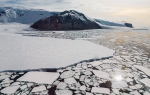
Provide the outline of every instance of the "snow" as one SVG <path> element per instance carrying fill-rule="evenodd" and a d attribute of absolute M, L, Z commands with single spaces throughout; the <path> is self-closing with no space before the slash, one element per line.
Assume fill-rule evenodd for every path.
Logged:
<path fill-rule="evenodd" d="M 43 84 L 41 83 L 46 84 L 51 84 L 59 77 L 59 73 L 45 72 L 29 72 L 27 73 L 20 78 L 16 80 L 20 81 L 24 81 L 31 82 L 39 83 Z"/>
<path fill-rule="evenodd" d="M 84 22 L 88 21 L 87 20 L 85 16 L 78 12 L 73 10 L 71 10 L 66 13 L 60 16 L 64 17 L 68 15 L 71 15 L 72 18 L 77 18 L 83 21 Z M 93 21 L 95 20 L 92 20 L 89 18 L 88 17 L 89 20 Z"/>
<path fill-rule="evenodd" d="M 1 64 L 0 69 L 1 71 L 6 70 L 24 70 L 29 69 L 48 68 L 56 68 L 68 66 L 81 61 L 85 60 L 94 59 L 113 56 L 114 50 L 109 49 L 100 45 L 95 44 L 91 42 L 82 40 L 59 39 L 53 38 L 39 37 L 35 37 L 23 36 L 19 34 L 16 34 L 23 30 L 24 29 L 28 28 L 30 26 L 19 24 L 13 23 L 11 24 L 1 24 L 0 27 L 0 60 Z"/>

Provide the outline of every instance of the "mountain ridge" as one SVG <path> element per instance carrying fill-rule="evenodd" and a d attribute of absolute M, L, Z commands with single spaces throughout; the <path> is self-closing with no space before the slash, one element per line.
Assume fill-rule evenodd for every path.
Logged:
<path fill-rule="evenodd" d="M 31 9 L 19 8 L 15 7 L 17 8 L 11 7 L 0 7 L 0 23 L 9 23 L 13 22 L 25 24 L 32 24 L 41 19 L 44 19 L 48 17 L 53 15 L 54 14 L 58 14 L 62 12 L 52 12 L 40 9 Z M 128 27 L 124 24 L 126 23 L 120 23 L 107 21 L 98 19 L 92 19 L 87 16 L 83 14 L 84 16 L 90 20 L 95 22 L 104 28 L 106 27 L 107 28 L 114 26 L 117 27 Z M 76 10 L 70 10 L 67 12 L 72 12 L 70 11 L 74 12 Z M 83 13 L 81 13 L 76 11 L 76 13 L 81 14 Z M 80 19 L 82 19 L 81 17 Z"/>

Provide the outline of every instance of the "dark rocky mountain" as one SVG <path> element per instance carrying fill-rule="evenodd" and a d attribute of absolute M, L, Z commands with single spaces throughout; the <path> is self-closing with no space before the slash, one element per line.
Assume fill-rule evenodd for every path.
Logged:
<path fill-rule="evenodd" d="M 125 23 L 126 26 L 132 28 L 133 28 L 133 25 L 130 23 Z"/>
<path fill-rule="evenodd" d="M 34 23 L 31 27 L 39 30 L 77 30 L 92 29 L 101 29 L 101 26 L 96 22 L 94 20 L 87 17 L 83 14 L 73 10 L 68 11 L 61 12 L 58 14 L 53 14 L 53 15 L 43 19 L 41 19 Z"/>

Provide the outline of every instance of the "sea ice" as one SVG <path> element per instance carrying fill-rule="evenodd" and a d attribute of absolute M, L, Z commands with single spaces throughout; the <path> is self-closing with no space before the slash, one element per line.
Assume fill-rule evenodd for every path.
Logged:
<path fill-rule="evenodd" d="M 146 78 L 140 80 L 139 81 L 149 87 L 150 87 L 150 79 Z"/>
<path fill-rule="evenodd" d="M 91 92 L 94 93 L 101 93 L 106 94 L 110 94 L 110 89 L 106 88 L 104 88 L 92 87 L 92 88 Z"/>
<path fill-rule="evenodd" d="M 72 95 L 73 94 L 72 91 L 68 90 L 55 90 L 56 95 Z"/>
<path fill-rule="evenodd" d="M 150 93 L 149 92 L 145 92 L 144 95 L 150 95 Z"/>
<path fill-rule="evenodd" d="M 23 36 L 20 34 L 15 34 L 19 31 L 23 31 L 23 29 L 27 28 L 27 25 L 17 24 L 11 25 L 13 24 L 3 24 L 5 25 L 0 25 L 0 60 L 1 64 L 0 69 L 1 71 L 6 70 L 25 70 L 30 69 L 49 68 L 56 68 L 65 67 L 84 60 L 95 59 L 100 59 L 100 58 L 113 56 L 114 52 L 114 50 L 109 49 L 103 46 L 95 44 L 91 42 L 82 40 L 59 39 L 54 38 L 42 37 L 35 37 Z M 8 28 L 12 27 L 11 28 L 11 29 Z"/>
<path fill-rule="evenodd" d="M 63 82 L 61 82 L 57 85 L 57 89 L 65 89 L 67 86 L 67 84 Z"/>
<path fill-rule="evenodd" d="M 93 70 L 93 73 L 98 77 L 103 78 L 107 78 L 105 79 L 109 78 L 109 74 L 108 73 L 96 70 Z"/>
<path fill-rule="evenodd" d="M 86 89 L 86 85 L 85 87 L 84 85 L 80 87 L 80 91 L 81 90 L 85 91 Z"/>
<path fill-rule="evenodd" d="M 147 68 L 139 65 L 134 65 L 134 67 L 136 67 L 138 69 L 142 71 L 149 76 L 150 76 L 150 69 Z"/>
<path fill-rule="evenodd" d="M 62 78 L 67 78 L 71 77 L 76 73 L 73 71 L 67 71 L 63 72 L 60 76 Z"/>
<path fill-rule="evenodd" d="M 124 81 L 115 81 L 113 82 L 112 83 L 112 88 L 121 88 L 128 87 L 127 83 Z"/>
<path fill-rule="evenodd" d="M 41 84 L 39 83 L 47 84 L 51 84 L 59 77 L 59 73 L 54 72 L 56 73 L 50 72 L 29 72 L 27 73 L 17 80 L 19 81 L 23 81 L 32 82 L 38 83 Z"/>
<path fill-rule="evenodd" d="M 4 79 L 9 77 L 9 75 L 1 75 L 0 78 L 0 80 Z"/>
<path fill-rule="evenodd" d="M 93 66 L 97 66 L 103 63 L 99 61 L 96 61 L 88 63 L 91 64 Z"/>
<path fill-rule="evenodd" d="M 68 84 L 78 83 L 77 82 L 73 77 L 71 78 L 64 79 L 64 82 Z"/>
<path fill-rule="evenodd" d="M 9 94 L 17 92 L 15 91 L 21 86 L 17 85 L 19 86 L 10 86 L 5 88 L 1 90 L 1 93 L 5 93 Z"/>
<path fill-rule="evenodd" d="M 43 91 L 47 89 L 46 88 L 45 86 L 41 86 L 37 87 L 34 87 L 32 91 L 33 92 Z"/>

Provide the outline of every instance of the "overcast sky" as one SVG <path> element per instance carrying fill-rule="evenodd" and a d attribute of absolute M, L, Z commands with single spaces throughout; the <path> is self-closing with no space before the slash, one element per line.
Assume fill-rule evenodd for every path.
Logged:
<path fill-rule="evenodd" d="M 105 20 L 113 21 L 117 22 L 124 21 L 132 23 L 134 27 L 146 27 L 150 28 L 150 0 L 0 0 L 0 6 L 13 6 L 18 7 L 16 6 L 28 8 L 43 9 L 53 11 L 57 11 L 72 10 L 76 10 L 85 14 L 89 16 L 90 17 L 97 18 Z"/>

